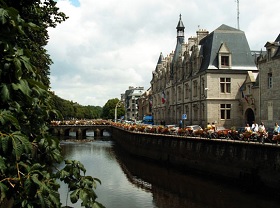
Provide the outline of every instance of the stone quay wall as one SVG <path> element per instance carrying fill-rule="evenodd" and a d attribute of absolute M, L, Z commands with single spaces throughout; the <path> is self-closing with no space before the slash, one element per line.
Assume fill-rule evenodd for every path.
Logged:
<path fill-rule="evenodd" d="M 254 185 L 256 184 L 280 191 L 280 146 L 273 144 L 263 144 L 255 142 L 247 142 L 235 140 L 215 139 L 210 139 L 195 137 L 187 137 L 172 135 L 163 135 L 139 132 L 128 131 L 117 127 L 112 127 L 112 137 L 123 149 L 131 154 L 160 162 L 169 165 L 179 167 L 180 169 L 193 171 L 199 173 L 222 178 L 244 182 Z"/>

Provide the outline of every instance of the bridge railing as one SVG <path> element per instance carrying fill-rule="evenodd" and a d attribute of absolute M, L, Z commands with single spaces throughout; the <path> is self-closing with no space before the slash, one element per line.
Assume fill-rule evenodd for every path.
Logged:
<path fill-rule="evenodd" d="M 275 143 L 277 146 L 280 141 L 280 135 L 276 135 L 272 137 L 262 137 L 257 135 L 253 135 L 248 137 L 246 133 L 241 133 L 233 129 L 226 129 L 213 132 L 206 129 L 193 130 L 189 128 L 182 128 L 173 126 L 153 125 L 130 123 L 126 123 L 114 122 L 110 120 L 94 119 L 96 120 L 89 120 L 83 119 L 85 120 L 74 120 L 52 121 L 50 126 L 99 126 L 103 125 L 114 126 L 129 131 L 148 133 L 159 134 L 172 135 L 190 137 L 196 137 L 212 139 L 226 139 L 244 141 L 250 142 Z"/>

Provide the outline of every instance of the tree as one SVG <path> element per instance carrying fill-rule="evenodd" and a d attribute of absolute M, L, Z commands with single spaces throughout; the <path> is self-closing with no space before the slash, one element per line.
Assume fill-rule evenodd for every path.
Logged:
<path fill-rule="evenodd" d="M 85 175 L 86 169 L 77 161 L 65 161 L 66 166 L 61 170 L 56 169 L 56 165 L 63 161 L 58 139 L 51 137 L 47 131 L 51 116 L 58 114 L 51 106 L 51 94 L 49 90 L 49 66 L 51 61 L 44 47 L 48 40 L 47 28 L 55 26 L 66 19 L 65 14 L 58 12 L 55 1 L 51 0 L 42 1 L 38 0 L 0 0 L 0 97 L 0 207 L 61 207 L 57 179 L 61 180 L 68 184 L 71 201 L 76 202 L 80 198 L 84 207 L 102 207 L 102 205 L 95 201 L 97 197 L 94 191 L 96 184 L 99 180 Z"/>
<path fill-rule="evenodd" d="M 115 98 L 107 101 L 105 105 L 103 106 L 102 117 L 102 118 L 107 119 L 114 119 L 115 117 L 115 109 L 117 104 L 119 103 L 119 105 L 117 107 L 117 118 L 121 118 L 119 117 L 124 116 L 125 112 L 124 106 L 122 102 L 117 98 Z"/>
<path fill-rule="evenodd" d="M 93 106 L 87 105 L 89 106 L 83 106 L 75 102 L 74 104 L 74 102 L 63 99 L 53 94 L 51 104 L 53 108 L 57 110 L 60 114 L 60 119 L 69 119 L 73 118 L 80 119 L 96 119 L 101 118 L 102 108 L 99 106 Z M 57 118 L 53 117 L 52 119 L 56 120 Z"/>

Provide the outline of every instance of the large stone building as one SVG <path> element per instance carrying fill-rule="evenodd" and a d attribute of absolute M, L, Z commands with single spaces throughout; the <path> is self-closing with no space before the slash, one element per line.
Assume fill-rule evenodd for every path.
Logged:
<path fill-rule="evenodd" d="M 244 32 L 226 25 L 222 25 L 210 33 L 205 30 L 198 30 L 195 37 L 191 37 L 185 42 L 184 32 L 185 28 L 180 15 L 180 18 L 177 27 L 177 43 L 174 51 L 165 57 L 161 54 L 153 74 L 151 82 L 151 90 L 153 103 L 152 108 L 155 123 L 159 124 L 163 121 L 167 124 L 178 124 L 182 117 L 186 115 L 184 121 L 185 125 L 198 124 L 205 127 L 208 122 L 215 122 L 217 126 L 223 126 L 229 128 L 235 126 L 243 126 L 247 122 L 245 118 L 246 108 L 245 111 L 244 97 L 241 89 L 246 79 L 255 83 L 258 70 L 251 52 Z M 257 109 L 252 107 L 253 115 Z"/>
<path fill-rule="evenodd" d="M 259 120 L 264 122 L 268 126 L 273 126 L 275 122 L 280 122 L 280 33 L 274 42 L 267 42 L 265 45 L 266 49 L 266 53 L 262 53 L 259 58 L 258 61 L 259 75 L 258 79 L 259 87 L 259 111 L 257 114 Z"/>

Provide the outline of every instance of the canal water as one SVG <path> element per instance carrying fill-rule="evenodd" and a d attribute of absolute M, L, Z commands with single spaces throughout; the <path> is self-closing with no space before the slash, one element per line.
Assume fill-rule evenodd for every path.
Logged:
<path fill-rule="evenodd" d="M 88 136 L 86 141 L 79 141 L 67 140 L 61 141 L 61 145 L 65 159 L 69 159 L 78 160 L 82 162 L 87 170 L 86 175 L 90 175 L 101 180 L 102 184 L 97 186 L 96 191 L 98 201 L 108 208 L 244 208 L 280 208 L 280 201 L 272 197 L 257 194 L 258 190 L 254 192 L 225 183 L 195 175 L 181 172 L 158 164 L 128 155 L 121 151 L 117 145 L 107 137 L 95 140 L 93 136 Z M 62 205 L 66 205 L 67 194 L 67 187 L 63 184 L 61 184 L 60 192 Z M 68 197 L 67 205 L 78 208 L 81 207 L 79 203 L 72 205 Z"/>

